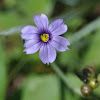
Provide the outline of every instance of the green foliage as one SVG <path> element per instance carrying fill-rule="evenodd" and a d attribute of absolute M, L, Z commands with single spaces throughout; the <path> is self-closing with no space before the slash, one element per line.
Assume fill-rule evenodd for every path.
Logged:
<path fill-rule="evenodd" d="M 6 74 L 7 74 L 6 70 L 5 59 L 4 51 L 2 46 L 1 37 L 0 40 L 0 100 L 5 100 L 6 89 L 7 85 L 7 78 Z"/>
<path fill-rule="evenodd" d="M 4 12 L 0 12 L 0 27 L 1 25 L 0 29 L 1 31 L 7 29 L 12 28 L 10 27 L 14 27 L 20 25 L 26 24 L 28 23 L 33 24 L 33 16 L 34 14 L 38 14 L 45 13 L 49 15 L 52 13 L 54 3 L 53 5 L 51 1 L 52 0 L 41 0 L 41 4 L 40 2 L 39 4 L 40 0 L 20 0 L 20 3 L 19 1 L 11 0 L 12 1 L 8 0 L 5 0 L 5 4 L 7 8 L 5 9 L 10 9 L 8 11 L 3 13 Z M 10 11 L 11 8 L 14 10 L 12 10 Z M 8 7 L 12 7 L 10 8 Z"/>
<path fill-rule="evenodd" d="M 68 29 L 74 31 L 78 29 L 83 23 L 84 21 L 82 17 L 77 16 L 75 17 L 71 20 L 68 20 L 67 23 L 68 27 L 71 27 L 71 29 Z"/>
<path fill-rule="evenodd" d="M 22 22 L 20 17 L 18 17 L 20 16 L 14 13 L 0 13 L 0 30 L 8 29 L 12 27 L 20 25 L 21 23 Z"/>
<path fill-rule="evenodd" d="M 96 29 L 100 28 L 100 17 L 98 18 L 92 22 L 91 22 L 83 27 L 83 28 L 76 32 L 71 36 L 69 38 L 70 43 L 73 44 L 83 38 L 87 36 L 92 32 L 95 30 L 98 30 Z"/>
<path fill-rule="evenodd" d="M 59 91 L 59 83 L 57 77 L 56 77 L 53 75 L 39 76 L 30 75 L 25 82 L 23 89 L 22 95 L 22 99 L 20 100 L 34 100 L 32 99 L 37 100 L 59 100 L 60 97 L 58 96 L 60 96 Z"/>
<path fill-rule="evenodd" d="M 36 12 L 36 14 L 41 13 L 48 13 L 49 14 L 52 10 L 52 6 L 53 8 L 51 0 L 40 0 L 42 1 L 38 0 L 21 0 L 19 4 L 18 2 L 18 8 L 26 14 L 30 16 L 33 16 Z"/>
<path fill-rule="evenodd" d="M 100 86 L 98 88 L 94 89 L 94 94 L 100 97 Z M 100 85 L 100 83 L 98 84 Z"/>
<path fill-rule="evenodd" d="M 76 68 L 74 67 L 79 65 L 78 61 L 79 61 L 78 53 L 78 49 L 76 48 L 71 48 L 71 49 L 65 52 L 61 53 L 58 59 L 59 59 L 59 64 L 60 62 L 61 66 L 65 66 L 69 68 L 69 71 L 71 69 L 75 69 Z M 69 67 L 70 65 L 70 68 Z"/>
<path fill-rule="evenodd" d="M 59 82 L 60 82 L 57 77 L 56 77 L 53 75 L 41 75 L 43 76 L 30 75 L 25 81 L 25 83 L 23 87 L 22 95 L 22 99 L 20 100 L 34 100 L 32 99 L 39 100 L 60 100 L 60 89 L 59 84 L 60 86 Z M 79 95 L 80 93 L 80 87 L 82 84 L 82 82 L 73 74 L 67 74 L 67 76 L 66 77 L 69 83 L 68 83 L 71 87 L 73 91 L 76 91 Z M 66 100 L 78 100 L 81 98 L 77 95 L 73 95 L 74 98 L 72 98 L 72 92 L 65 88 L 65 94 L 68 94 L 65 96 Z"/>
<path fill-rule="evenodd" d="M 16 0 L 5 0 L 4 3 L 5 1 L 5 6 L 8 8 L 14 7 L 16 4 Z"/>
<path fill-rule="evenodd" d="M 73 93 L 68 89 L 65 90 L 66 95 L 65 96 L 65 100 L 81 100 L 81 98 L 79 97 L 80 96 Z"/>
<path fill-rule="evenodd" d="M 99 66 L 100 64 L 100 30 L 96 32 L 92 40 L 92 42 L 88 49 L 88 50 L 85 55 L 84 58 L 84 64 L 86 65 L 90 65 Z"/>

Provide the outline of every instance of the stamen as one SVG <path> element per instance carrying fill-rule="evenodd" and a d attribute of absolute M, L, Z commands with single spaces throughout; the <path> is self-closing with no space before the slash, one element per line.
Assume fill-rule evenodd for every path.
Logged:
<path fill-rule="evenodd" d="M 49 34 L 45 34 L 44 32 L 44 34 L 40 36 L 40 37 L 43 42 L 47 42 L 49 39 Z"/>

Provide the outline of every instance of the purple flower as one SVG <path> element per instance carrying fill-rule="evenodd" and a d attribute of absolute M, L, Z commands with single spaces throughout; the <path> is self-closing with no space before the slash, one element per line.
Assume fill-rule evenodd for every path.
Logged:
<path fill-rule="evenodd" d="M 67 25 L 64 24 L 63 19 L 58 19 L 54 20 L 49 26 L 49 22 L 47 16 L 44 14 L 40 14 L 42 15 L 34 15 L 33 19 L 37 27 L 29 25 L 30 26 L 25 26 L 21 31 L 21 37 L 26 40 L 29 40 L 24 44 L 25 50 L 24 48 L 24 52 L 26 52 L 26 54 L 32 54 L 38 51 L 39 50 L 40 50 L 39 52 L 39 56 L 42 62 L 45 64 L 47 63 L 47 64 L 54 62 L 56 58 L 56 51 L 55 49 L 59 50 L 57 51 L 63 52 L 67 50 L 68 50 L 70 49 L 66 46 L 70 45 L 69 41 L 65 38 L 61 36 L 60 35 L 64 34 L 67 30 Z"/>

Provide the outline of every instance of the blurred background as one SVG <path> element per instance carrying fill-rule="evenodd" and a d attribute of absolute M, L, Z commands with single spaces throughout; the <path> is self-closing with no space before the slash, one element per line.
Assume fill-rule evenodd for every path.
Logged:
<path fill-rule="evenodd" d="M 89 98 L 86 98 L 81 95 L 80 91 L 80 87 L 84 84 L 75 74 L 77 71 L 81 74 L 82 69 L 87 66 L 94 66 L 96 75 L 100 72 L 100 16 L 100 0 L 0 0 L 0 100 L 62 100 L 62 95 L 65 99 L 63 100 L 89 100 Z M 66 77 L 66 79 L 71 88 L 63 86 L 63 92 L 61 83 L 62 84 L 59 78 L 55 72 L 51 67 L 44 64 L 40 60 L 38 52 L 34 54 L 30 55 L 26 55 L 23 51 L 23 42 L 20 36 L 20 32 L 23 27 L 27 25 L 35 25 L 33 21 L 33 15 L 36 14 L 40 14 L 43 13 L 47 15 L 49 19 L 50 22 L 57 18 L 63 18 L 68 27 L 68 30 L 63 36 L 69 40 L 71 44 L 71 46 L 69 46 L 70 50 L 62 53 L 58 52 L 57 53 L 57 58 L 55 62 L 58 66 L 64 73 Z M 100 99 L 100 87 L 99 87 L 93 91 L 96 96 L 97 97 Z M 96 100 L 94 97 L 93 100 Z"/>

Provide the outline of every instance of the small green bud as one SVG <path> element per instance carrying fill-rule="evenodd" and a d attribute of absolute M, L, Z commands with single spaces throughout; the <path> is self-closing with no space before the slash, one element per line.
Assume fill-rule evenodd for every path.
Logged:
<path fill-rule="evenodd" d="M 89 86 L 90 84 L 93 88 L 97 88 L 99 85 L 99 83 L 97 79 L 95 78 L 91 79 L 89 82 Z"/>

